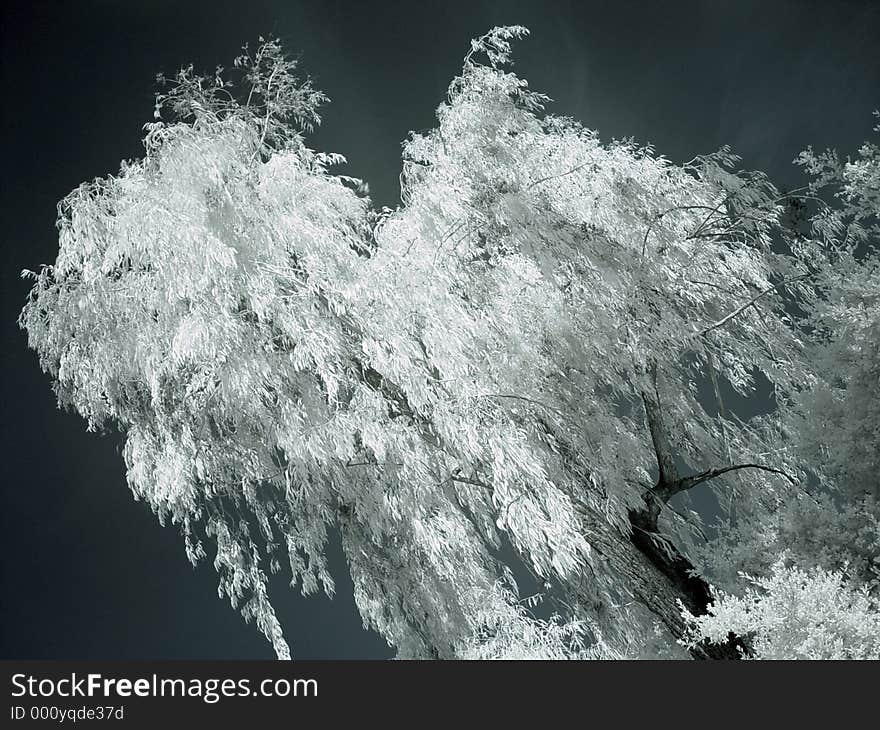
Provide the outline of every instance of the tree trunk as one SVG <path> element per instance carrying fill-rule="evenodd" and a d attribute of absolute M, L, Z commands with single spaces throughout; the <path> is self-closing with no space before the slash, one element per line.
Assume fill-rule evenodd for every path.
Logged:
<path fill-rule="evenodd" d="M 585 535 L 592 547 L 607 563 L 611 573 L 619 578 L 636 599 L 654 614 L 677 640 L 686 635 L 686 624 L 682 617 L 679 602 L 695 615 L 705 614 L 711 601 L 711 595 L 708 584 L 694 572 L 694 566 L 668 541 L 661 547 L 657 539 L 663 539 L 649 528 L 652 522 L 648 505 L 642 510 L 630 512 L 631 533 L 625 536 L 602 516 L 595 513 L 583 504 L 579 508 Z M 739 659 L 748 649 L 741 639 L 732 635 L 725 645 L 701 644 L 690 649 L 691 655 L 697 659 Z"/>

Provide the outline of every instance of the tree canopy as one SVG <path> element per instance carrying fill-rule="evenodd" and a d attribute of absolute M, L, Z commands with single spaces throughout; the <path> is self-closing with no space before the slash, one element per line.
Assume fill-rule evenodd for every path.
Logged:
<path fill-rule="evenodd" d="M 342 157 L 310 150 L 305 139 L 325 98 L 270 39 L 208 78 L 185 68 L 157 94 L 156 121 L 146 125 L 144 158 L 124 163 L 118 174 L 83 184 L 60 202 L 58 260 L 40 270 L 20 320 L 63 405 L 79 411 L 93 430 L 115 425 L 125 432 L 128 483 L 135 496 L 181 530 L 192 563 L 213 552 L 222 593 L 264 632 L 281 659 L 291 655 L 268 594 L 268 574 L 283 571 L 304 594 L 335 590 L 324 553 L 332 529 L 340 532 L 362 618 L 405 657 L 606 657 L 675 655 L 686 647 L 697 656 L 784 655 L 778 639 L 762 635 L 788 570 L 816 570 L 810 601 L 835 591 L 861 591 L 858 656 L 877 653 L 876 588 L 880 551 L 876 467 L 880 444 L 877 219 L 880 184 L 878 147 L 866 145 L 855 162 L 808 151 L 799 159 L 812 178 L 805 190 L 783 193 L 761 172 L 742 171 L 729 148 L 677 164 L 630 140 L 603 141 L 579 122 L 547 113 L 548 100 L 511 71 L 511 42 L 528 32 L 512 25 L 475 39 L 431 129 L 404 143 L 400 206 L 375 210 L 359 180 L 331 172 Z M 712 541 L 688 499 L 691 489 L 713 490 L 726 523 Z M 533 616 L 514 575 L 520 568 L 531 573 L 556 612 L 549 620 Z M 764 574 L 760 620 L 741 621 L 749 590 L 736 571 Z M 788 567 L 766 562 L 770 544 L 790 546 Z M 848 536 L 820 550 L 815 532 L 841 532 Z M 806 225 L 790 221 L 797 204 L 811 211 Z M 854 602 L 835 599 L 834 617 Z"/>

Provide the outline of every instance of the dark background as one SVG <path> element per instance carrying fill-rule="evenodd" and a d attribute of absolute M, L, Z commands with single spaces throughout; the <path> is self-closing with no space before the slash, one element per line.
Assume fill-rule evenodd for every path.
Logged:
<path fill-rule="evenodd" d="M 209 561 L 193 571 L 174 529 L 161 529 L 147 506 L 134 502 L 125 484 L 120 435 L 88 435 L 80 418 L 55 410 L 54 396 L 15 321 L 29 286 L 18 273 L 54 260 L 58 246 L 54 226 L 56 202 L 83 180 L 116 172 L 121 159 L 140 156 L 142 124 L 151 120 L 155 75 L 191 62 L 204 71 L 232 61 L 242 43 L 277 34 L 334 102 L 324 109 L 324 125 L 309 139 L 313 148 L 344 153 L 350 162 L 345 172 L 368 180 L 376 204 L 397 203 L 400 143 L 410 130 L 426 130 L 473 37 L 498 24 L 526 24 L 533 35 L 516 47 L 517 71 L 556 100 L 551 111 L 575 117 L 609 137 L 634 137 L 679 162 L 729 142 L 749 167 L 767 170 L 781 187 L 801 184 L 800 174 L 789 162 L 807 144 L 853 152 L 872 127 L 871 111 L 880 105 L 880 2 L 830 1 L 576 2 L 359 2 L 103 0 L 5 2 L 2 11 L 2 241 L 0 245 L 0 335 L 2 339 L 0 501 L 0 658 L 271 658 L 271 649 L 259 633 L 216 597 L 216 578 Z M 362 630 L 338 548 L 334 548 L 338 597 L 303 599 L 275 582 L 274 599 L 295 658 L 383 658 L 393 653 L 378 636 Z"/>

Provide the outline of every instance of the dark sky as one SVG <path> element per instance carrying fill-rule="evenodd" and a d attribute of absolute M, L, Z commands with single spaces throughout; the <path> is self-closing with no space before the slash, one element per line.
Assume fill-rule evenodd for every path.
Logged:
<path fill-rule="evenodd" d="M 324 109 L 324 126 L 310 138 L 313 148 L 344 153 L 350 164 L 344 172 L 367 179 L 377 204 L 397 203 L 400 143 L 410 130 L 426 130 L 473 37 L 498 24 L 524 24 L 533 32 L 517 49 L 517 71 L 554 99 L 553 112 L 573 116 L 608 137 L 636 137 L 677 162 L 729 142 L 750 167 L 767 170 L 781 186 L 799 184 L 799 173 L 788 163 L 807 144 L 853 151 L 872 127 L 871 111 L 880 105 L 880 2 L 737 1 L 489 2 L 351 2 L 127 0 L 79 0 L 75 3 L 4 0 L 2 14 L 2 231 L 0 277 L 2 357 L 0 439 L 1 448 L 0 658 L 271 658 L 273 652 L 262 637 L 216 596 L 216 577 L 209 563 L 193 571 L 174 529 L 161 529 L 146 505 L 134 502 L 125 484 L 120 436 L 87 434 L 80 417 L 57 411 L 50 388 L 15 321 L 29 285 L 17 273 L 55 259 L 57 247 L 54 225 L 56 202 L 83 180 L 116 172 L 121 159 L 141 155 L 141 125 L 151 119 L 154 74 L 191 62 L 203 70 L 231 61 L 242 43 L 276 33 L 334 102 Z M 335 547 L 338 594 L 334 600 L 295 597 L 280 580 L 273 591 L 295 658 L 382 658 L 392 653 L 379 637 L 362 631 L 350 593 L 350 583 Z"/>

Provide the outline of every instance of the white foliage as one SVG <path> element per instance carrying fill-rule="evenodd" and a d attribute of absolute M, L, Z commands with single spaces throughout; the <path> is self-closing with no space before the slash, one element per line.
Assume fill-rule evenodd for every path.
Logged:
<path fill-rule="evenodd" d="M 204 542 L 214 541 L 221 593 L 258 625 L 282 658 L 290 653 L 269 599 L 267 575 L 285 563 L 303 593 L 334 590 L 324 551 L 330 528 L 339 527 L 363 621 L 407 657 L 615 657 L 652 629 L 648 620 L 626 612 L 611 618 L 598 609 L 630 588 L 596 556 L 582 521 L 583 509 L 602 516 L 628 540 L 629 514 L 656 480 L 656 455 L 645 420 L 646 392 L 659 398 L 676 452 L 694 471 L 773 455 L 774 472 L 740 470 L 709 484 L 746 514 L 766 514 L 799 492 L 781 473 L 800 471 L 793 449 L 778 448 L 790 422 L 776 412 L 744 422 L 722 404 L 721 388 L 747 399 L 768 385 L 782 410 L 814 376 L 805 362 L 805 338 L 786 310 L 786 302 L 813 303 L 811 247 L 803 242 L 777 252 L 783 198 L 763 174 L 736 172 L 737 158 L 725 149 L 678 166 L 629 141 L 604 142 L 577 122 L 545 114 L 546 98 L 504 67 L 523 27 L 496 28 L 475 41 L 437 114 L 437 128 L 405 142 L 400 208 L 373 212 L 359 181 L 329 172 L 342 157 L 311 151 L 302 141 L 324 99 L 270 40 L 237 60 L 247 98 L 236 100 L 220 71 L 212 81 L 183 70 L 156 102 L 161 120 L 146 126 L 144 159 L 124 164 L 118 175 L 81 185 L 59 204 L 59 255 L 40 271 L 20 320 L 63 405 L 76 409 L 94 430 L 113 424 L 125 431 L 128 484 L 165 521 L 180 525 L 191 561 L 205 556 Z M 506 539 L 538 579 L 570 587 L 585 601 L 577 617 L 540 621 L 523 611 L 497 551 Z M 695 529 L 664 515 L 664 524 L 686 547 Z M 867 164 L 846 169 L 853 184 L 873 175 Z M 861 389 L 835 399 L 862 398 Z"/>
<path fill-rule="evenodd" d="M 726 641 L 730 631 L 741 637 L 747 637 L 756 659 L 880 659 L 880 606 L 865 588 L 856 589 L 846 584 L 841 572 L 830 572 L 819 569 L 807 572 L 795 567 L 787 567 L 781 559 L 773 565 L 769 576 L 757 578 L 743 575 L 752 584 L 742 596 L 718 595 L 708 614 L 695 617 L 688 615 L 692 643 L 704 640 L 719 643 Z"/>

